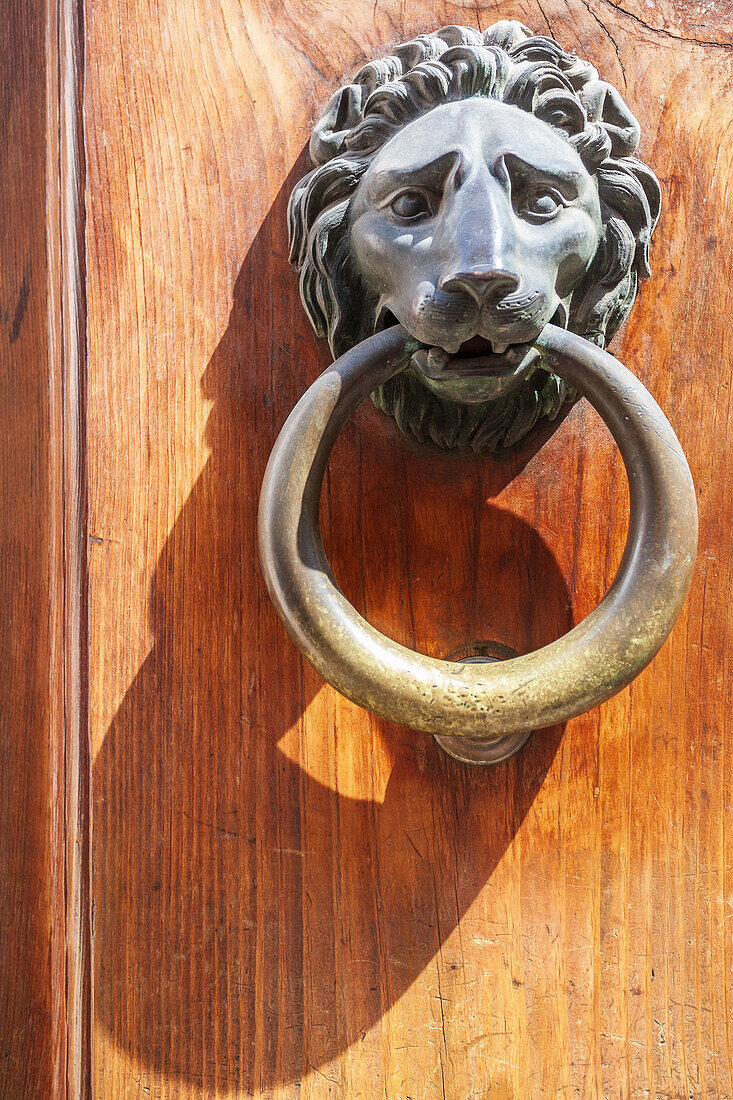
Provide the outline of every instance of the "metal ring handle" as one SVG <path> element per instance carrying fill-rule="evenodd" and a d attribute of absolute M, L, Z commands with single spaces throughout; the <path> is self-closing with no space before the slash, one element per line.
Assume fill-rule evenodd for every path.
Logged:
<path fill-rule="evenodd" d="M 259 512 L 259 541 L 261 561 L 269 593 L 293 641 L 327 681 L 352 701 L 399 724 L 439 735 L 472 739 L 503 738 L 571 719 L 611 697 L 634 679 L 659 651 L 678 617 L 691 582 L 697 546 L 697 509 L 691 473 L 674 431 L 648 391 L 618 360 L 573 333 L 548 324 L 535 342 L 545 363 L 589 400 L 607 424 L 621 452 L 630 483 L 630 522 L 624 554 L 614 581 L 598 606 L 566 635 L 534 652 L 494 664 L 457 664 L 423 656 L 392 641 L 368 624 L 346 599 L 335 582 L 324 551 L 319 526 L 319 498 L 329 454 L 344 423 L 363 399 L 393 374 L 404 368 L 418 345 L 400 325 L 369 338 L 342 356 L 312 384 L 286 421 L 270 457 L 262 488 Z"/>

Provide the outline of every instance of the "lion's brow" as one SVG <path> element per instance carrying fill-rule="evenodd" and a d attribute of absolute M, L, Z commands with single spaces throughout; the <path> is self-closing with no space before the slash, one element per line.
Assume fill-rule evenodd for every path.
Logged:
<path fill-rule="evenodd" d="M 423 161 L 418 164 L 409 165 L 398 165 L 380 170 L 375 181 L 381 191 L 390 190 L 394 188 L 410 184 L 419 183 L 435 185 L 441 181 L 446 171 L 455 165 L 458 153 L 453 150 L 449 152 L 443 152 L 429 160 Z"/>
<path fill-rule="evenodd" d="M 521 169 L 529 178 L 548 182 L 552 182 L 570 187 L 576 194 L 582 172 L 572 164 L 565 164 L 558 160 L 554 160 L 550 163 L 540 163 L 535 159 L 512 152 L 507 152 L 503 158 L 509 167 L 513 164 Z"/>
<path fill-rule="evenodd" d="M 452 150 L 417 164 L 381 168 L 374 181 L 375 189 L 383 195 L 388 194 L 398 188 L 418 184 L 434 187 L 441 185 L 448 170 L 454 167 L 461 154 L 456 150 Z M 572 198 L 577 192 L 579 181 L 579 172 L 573 165 L 565 164 L 558 160 L 554 160 L 550 163 L 539 163 L 535 160 L 507 151 L 499 156 L 496 160 L 514 162 L 530 178 L 540 181 L 555 183 L 568 193 L 567 197 Z"/>

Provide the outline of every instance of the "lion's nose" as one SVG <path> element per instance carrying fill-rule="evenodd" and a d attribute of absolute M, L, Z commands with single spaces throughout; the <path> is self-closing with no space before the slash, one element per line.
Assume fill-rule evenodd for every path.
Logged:
<path fill-rule="evenodd" d="M 452 273 L 440 279 L 439 286 L 441 290 L 450 293 L 464 293 L 470 296 L 480 305 L 488 298 L 502 298 L 518 288 L 519 282 L 518 277 L 506 269 L 488 267 L 476 267 L 469 270 Z"/>

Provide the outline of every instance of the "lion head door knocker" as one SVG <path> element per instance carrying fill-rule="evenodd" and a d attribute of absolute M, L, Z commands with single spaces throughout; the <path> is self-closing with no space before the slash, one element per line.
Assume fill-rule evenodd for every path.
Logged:
<path fill-rule="evenodd" d="M 336 360 L 306 392 L 283 427 L 269 461 L 260 498 L 260 556 L 270 595 L 292 638 L 322 676 L 351 700 L 398 723 L 432 733 L 446 750 L 463 761 L 487 763 L 505 759 L 519 749 L 532 730 L 569 719 L 608 699 L 635 678 L 661 647 L 679 615 L 691 581 L 696 552 L 697 510 L 689 468 L 673 430 L 650 394 L 626 368 L 602 349 L 631 310 L 640 279 L 648 274 L 648 244 L 660 209 L 660 188 L 653 172 L 635 157 L 640 127 L 617 91 L 589 64 L 515 22 L 501 21 L 482 33 L 454 25 L 396 47 L 390 56 L 367 65 L 332 98 L 311 136 L 313 170 L 296 185 L 289 204 L 291 259 L 299 272 L 302 302 L 318 334 L 327 337 Z M 413 438 L 445 448 L 490 451 L 514 445 L 542 418 L 553 418 L 575 390 L 586 397 L 606 422 L 621 452 L 630 482 L 631 512 L 626 548 L 615 580 L 599 605 L 564 637 L 533 652 L 505 660 L 458 663 L 428 658 L 398 645 L 371 627 L 346 600 L 333 579 L 319 533 L 318 500 L 330 450 L 349 415 L 368 395 Z"/>

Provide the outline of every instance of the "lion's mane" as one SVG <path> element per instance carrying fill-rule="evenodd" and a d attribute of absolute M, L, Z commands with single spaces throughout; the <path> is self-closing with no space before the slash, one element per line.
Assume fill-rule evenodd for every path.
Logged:
<path fill-rule="evenodd" d="M 301 297 L 318 336 L 326 336 L 336 357 L 391 320 L 376 316 L 376 302 L 367 290 L 351 256 L 349 206 L 353 194 L 376 152 L 402 127 L 439 104 L 479 96 L 492 98 L 530 112 L 562 134 L 597 180 L 603 226 L 599 249 L 586 275 L 573 293 L 568 316 L 560 319 L 568 328 L 603 347 L 627 317 L 637 292 L 639 279 L 648 275 L 648 247 L 660 208 L 660 187 L 653 172 L 634 156 L 638 144 L 640 127 L 617 91 L 599 78 L 594 66 L 563 50 L 553 39 L 535 36 L 519 22 L 500 21 L 482 33 L 467 27 L 449 26 L 396 47 L 390 56 L 363 66 L 352 82 L 336 92 L 313 132 L 309 149 L 314 168 L 296 185 L 289 203 L 290 259 L 300 274 Z M 538 367 L 522 388 L 505 400 L 475 405 L 448 403 L 432 393 L 409 370 L 395 376 L 372 394 L 377 405 L 417 440 L 447 447 L 493 450 L 515 444 L 542 417 L 554 418 L 572 392 L 558 376 Z"/>

